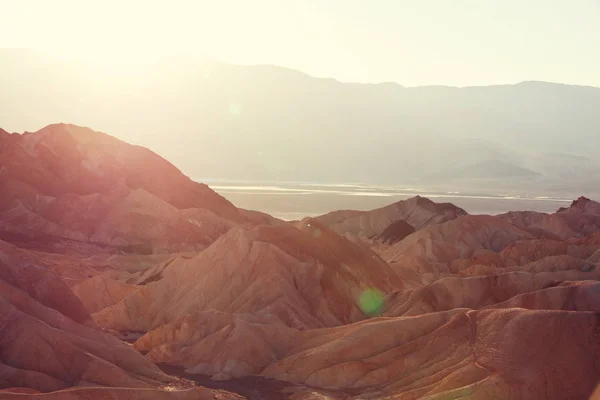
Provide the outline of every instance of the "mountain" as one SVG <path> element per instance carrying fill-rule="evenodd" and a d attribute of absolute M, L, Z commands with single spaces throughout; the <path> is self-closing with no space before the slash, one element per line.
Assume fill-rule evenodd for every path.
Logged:
<path fill-rule="evenodd" d="M 528 192 L 594 196 L 600 165 L 581 160 L 594 158 L 593 149 L 600 145 L 597 133 L 600 123 L 596 110 L 600 107 L 600 89 L 543 82 L 524 82 L 513 85 L 456 88 L 439 86 L 410 88 L 391 83 L 379 84 L 342 83 L 331 79 L 314 78 L 300 72 L 273 66 L 236 66 L 213 61 L 178 58 L 164 59 L 144 66 L 144 74 L 124 79 L 106 74 L 96 79 L 89 78 L 103 73 L 88 63 L 61 59 L 25 51 L 7 50 L 0 53 L 3 72 L 0 82 L 5 100 L 0 115 L 5 127 L 20 131 L 25 128 L 35 130 L 56 119 L 96 127 L 159 152 L 191 177 L 262 181 L 353 182 L 407 184 L 432 175 L 465 168 L 482 176 L 494 178 L 491 182 L 477 181 L 475 187 L 492 191 L 510 189 Z M 506 181 L 506 172 L 498 175 L 499 161 L 540 174 L 534 181 Z M 574 179 L 568 187 L 563 186 L 566 173 Z M 37 82 L 26 87 L 16 83 L 23 80 Z M 560 170 L 555 169 L 556 154 L 560 154 Z M 24 109 L 36 110 L 35 115 L 23 114 Z M 168 85 L 161 76 L 171 76 Z M 471 182 L 460 182 L 467 189 Z"/>
<path fill-rule="evenodd" d="M 170 163 L 144 148 L 127 144 L 111 136 L 72 125 L 49 125 L 37 132 L 20 135 L 1 134 L 0 139 L 0 223 L 0 238 L 21 238 L 26 241 L 42 237 L 46 238 L 46 243 L 62 240 L 82 242 L 119 249 L 134 249 L 150 253 L 155 252 L 204 248 L 235 224 L 251 226 L 275 219 L 255 213 L 242 211 L 204 185 L 192 181 Z"/>
<path fill-rule="evenodd" d="M 504 214 L 498 216 L 506 220 L 535 234 L 555 238 L 564 239 L 579 236 L 584 236 L 595 233 L 600 232 L 600 204 L 583 196 L 573 201 L 570 207 L 560 209 L 555 213 L 549 214 L 534 212 L 511 212 Z"/>
<path fill-rule="evenodd" d="M 155 153 L 90 129 L 59 123 L 32 133 L 16 134 L 0 133 L 0 392 L 0 399 L 237 399 L 381 399 L 588 399 L 598 384 L 600 288 L 600 204 L 584 196 L 552 214 L 518 211 L 500 215 L 471 215 L 450 203 L 437 203 L 420 196 L 369 211 L 344 210 L 288 223 L 263 214 L 239 209 L 205 185 L 195 182 Z"/>
<path fill-rule="evenodd" d="M 373 239 L 380 235 L 380 239 L 385 241 L 388 235 L 394 234 L 388 230 L 391 226 L 399 221 L 403 221 L 408 225 L 404 227 L 403 231 L 418 230 L 436 224 L 451 220 L 467 214 L 464 210 L 449 203 L 436 203 L 426 198 L 416 196 L 407 200 L 403 200 L 378 209 L 367 211 L 345 210 L 334 211 L 315 218 L 339 234 L 352 238 Z"/>
<path fill-rule="evenodd" d="M 442 180 L 448 181 L 461 180 L 495 179 L 510 178 L 530 178 L 541 174 L 532 170 L 500 160 L 492 160 L 481 161 L 471 165 L 453 169 L 424 177 L 424 180 L 429 180 L 434 182 Z"/>
<path fill-rule="evenodd" d="M 22 398 L 23 396 L 9 394 L 17 388 L 27 388 L 26 393 L 54 392 L 57 398 L 89 399 L 96 392 L 108 396 L 118 396 L 125 399 L 145 397 L 151 399 L 165 398 L 159 388 L 169 386 L 185 388 L 175 399 L 198 398 L 193 396 L 208 395 L 200 390 L 186 388 L 183 381 L 165 374 L 128 345 L 110 334 L 99 330 L 76 297 L 58 275 L 47 269 L 43 263 L 33 263 L 29 260 L 22 260 L 35 256 L 6 243 L 0 241 L 0 339 L 0 398 Z M 73 386 L 79 386 L 79 391 L 62 391 Z M 99 392 L 92 387 L 100 387 L 104 389 Z"/>

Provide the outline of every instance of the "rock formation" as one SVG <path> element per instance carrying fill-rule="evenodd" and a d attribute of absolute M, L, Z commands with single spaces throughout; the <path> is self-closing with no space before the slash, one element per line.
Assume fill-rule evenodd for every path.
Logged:
<path fill-rule="evenodd" d="M 317 217 L 317 219 L 338 234 L 346 235 L 352 238 L 356 237 L 372 239 L 383 232 L 399 220 L 404 221 L 416 230 L 432 225 L 445 222 L 467 214 L 464 210 L 449 203 L 435 203 L 426 198 L 417 196 L 410 199 L 401 201 L 376 210 L 366 211 L 344 210 L 336 211 Z"/>
<path fill-rule="evenodd" d="M 250 231 L 237 228 L 231 230 L 202 252 L 190 259 L 181 257 L 173 261 L 162 273 L 162 278 L 146 285 L 114 306 L 93 315 L 101 326 L 116 330 L 147 331 L 166 323 L 173 322 L 191 312 L 215 310 L 232 314 L 252 314 L 293 327 L 303 329 L 342 325 L 366 318 L 357 303 L 362 290 L 373 287 L 385 292 L 401 289 L 403 284 L 390 267 L 374 253 L 338 236 L 311 218 L 292 226 L 262 226 Z"/>
<path fill-rule="evenodd" d="M 263 215 L 240 211 L 206 186 L 192 181 L 164 159 L 144 148 L 127 144 L 105 134 L 71 125 L 58 124 L 49 126 L 37 132 L 20 135 L 3 135 L 0 144 L 0 236 L 11 240 L 52 242 L 65 239 L 140 253 L 168 252 L 203 249 L 234 225 L 252 226 L 262 223 L 276 223 L 275 218 L 266 219 Z"/>
<path fill-rule="evenodd" d="M 600 204 L 582 197 L 569 207 L 550 214 L 517 211 L 497 216 L 471 215 L 451 204 L 438 204 L 419 196 L 373 211 L 340 211 L 288 224 L 264 214 L 239 209 L 206 186 L 192 181 L 168 162 L 148 150 L 84 128 L 60 124 L 22 135 L 0 132 L 0 399 L 180 399 L 285 398 L 428 399 L 589 399 L 600 380 L 597 361 L 600 356 Z"/>

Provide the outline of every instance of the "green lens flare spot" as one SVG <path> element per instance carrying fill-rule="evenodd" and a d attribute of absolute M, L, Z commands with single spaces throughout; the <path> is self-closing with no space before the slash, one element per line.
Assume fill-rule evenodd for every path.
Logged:
<path fill-rule="evenodd" d="M 363 291 L 360 296 L 359 301 L 359 305 L 361 309 L 366 315 L 371 316 L 375 316 L 380 315 L 383 310 L 384 304 L 384 296 L 382 292 L 377 289 L 372 288 L 368 288 Z"/>

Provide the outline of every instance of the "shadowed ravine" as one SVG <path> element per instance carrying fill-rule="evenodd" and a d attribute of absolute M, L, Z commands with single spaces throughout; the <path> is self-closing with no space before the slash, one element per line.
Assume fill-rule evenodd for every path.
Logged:
<path fill-rule="evenodd" d="M 291 392 L 285 393 L 286 389 L 294 388 L 295 386 L 288 383 L 268 378 L 250 376 L 241 378 L 236 378 L 225 381 L 216 381 L 207 376 L 186 373 L 183 368 L 166 364 L 158 364 L 157 366 L 165 373 L 193 382 L 198 385 L 212 389 L 224 390 L 240 394 L 250 400 L 283 400 L 287 398 Z"/>

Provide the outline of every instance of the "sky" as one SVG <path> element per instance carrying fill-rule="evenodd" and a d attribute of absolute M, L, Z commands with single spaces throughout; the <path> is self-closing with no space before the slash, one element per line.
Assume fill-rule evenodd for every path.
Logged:
<path fill-rule="evenodd" d="M 110 60 L 134 58 L 142 54 L 182 53 L 212 57 L 225 62 L 240 64 L 272 64 L 296 69 L 315 76 L 354 82 L 396 82 L 405 86 L 438 85 L 465 86 L 515 83 L 527 80 L 536 80 L 595 86 L 600 86 L 600 50 L 600 0 L 299 0 L 246 0 L 146 1 L 17 0 L 0 0 L 0 47 L 25 47 Z"/>

